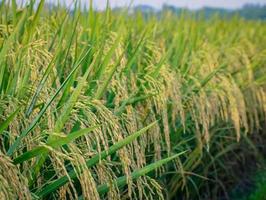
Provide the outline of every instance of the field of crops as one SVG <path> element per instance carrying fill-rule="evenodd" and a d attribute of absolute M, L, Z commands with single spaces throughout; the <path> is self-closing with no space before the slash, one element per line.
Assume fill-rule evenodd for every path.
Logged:
<path fill-rule="evenodd" d="M 96 12 L 91 6 L 89 10 L 84 10 L 75 3 L 73 11 L 63 7 L 49 9 L 43 0 L 36 4 L 32 1 L 21 9 L 14 0 L 8 6 L 3 0 L 0 7 L 0 199 L 86 199 L 91 200 L 108 199 L 112 200 L 123 199 L 229 199 L 234 190 L 239 191 L 236 184 L 246 184 L 241 182 L 248 170 L 258 169 L 264 161 L 266 135 L 265 131 L 266 111 L 266 21 L 246 21 L 240 18 L 222 19 L 215 17 L 207 20 L 187 15 L 175 16 L 167 11 L 161 16 L 144 16 L 140 13 L 131 13 L 126 10 L 112 11 L 108 8 L 102 12 Z M 261 189 L 260 196 L 266 191 Z"/>

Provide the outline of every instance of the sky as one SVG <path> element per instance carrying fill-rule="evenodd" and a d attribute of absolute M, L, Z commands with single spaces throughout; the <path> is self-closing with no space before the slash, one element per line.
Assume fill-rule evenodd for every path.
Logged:
<path fill-rule="evenodd" d="M 179 7 L 184 7 L 192 9 L 197 9 L 205 6 L 214 7 L 226 8 L 233 9 L 242 7 L 243 5 L 248 3 L 259 4 L 266 4 L 266 0 L 133 0 L 133 5 L 139 5 L 141 4 L 150 5 L 156 8 L 160 8 L 163 4 L 173 5 Z M 112 7 L 122 6 L 129 5 L 132 0 L 109 0 L 110 3 Z M 95 7 L 99 9 L 104 9 L 106 5 L 107 0 L 93 0 L 94 2 Z M 66 2 L 67 4 L 73 1 L 74 0 L 61 0 Z M 89 0 L 80 0 L 83 2 L 89 2 Z"/>

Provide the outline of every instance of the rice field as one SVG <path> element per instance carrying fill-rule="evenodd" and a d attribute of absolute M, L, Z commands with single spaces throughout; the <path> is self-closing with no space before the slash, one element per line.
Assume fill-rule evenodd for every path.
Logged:
<path fill-rule="evenodd" d="M 264 162 L 265 154 L 266 90 L 266 21 L 249 21 L 236 17 L 229 20 L 216 17 L 209 19 L 184 14 L 177 16 L 167 11 L 161 16 L 144 17 L 141 13 L 131 13 L 127 10 L 113 11 L 108 7 L 103 11 L 95 11 L 92 6 L 86 11 L 78 2 L 73 4 L 73 11 L 61 5 L 49 9 L 44 0 L 37 3 L 30 1 L 22 8 L 14 1 L 2 1 L 0 8 L 0 199 L 82 199 L 91 200 L 108 199 L 112 200 L 125 199 L 230 199 L 230 192 L 243 176 L 241 169 L 260 165 Z"/>

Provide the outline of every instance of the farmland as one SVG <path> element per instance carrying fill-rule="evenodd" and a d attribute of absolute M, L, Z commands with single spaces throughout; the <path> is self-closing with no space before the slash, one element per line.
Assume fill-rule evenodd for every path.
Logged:
<path fill-rule="evenodd" d="M 77 2 L 71 11 L 62 5 L 49 10 L 43 0 L 36 4 L 32 1 L 22 8 L 13 1 L 8 4 L 2 1 L 0 8 L 0 199 L 112 199 L 230 199 L 238 185 L 246 186 L 244 179 L 250 175 L 250 171 L 257 171 L 265 176 L 266 105 L 266 21 L 249 21 L 236 16 L 229 20 L 216 17 L 205 19 L 184 14 L 177 16 L 165 11 L 160 17 L 153 15 L 145 17 L 140 13 L 131 13 L 126 10 L 114 11 L 107 7 L 104 11 L 95 11 L 92 6 L 87 10 L 82 9 Z M 258 187 L 252 197 L 263 197 L 266 191 Z M 261 185 L 265 187 L 263 179 Z"/>

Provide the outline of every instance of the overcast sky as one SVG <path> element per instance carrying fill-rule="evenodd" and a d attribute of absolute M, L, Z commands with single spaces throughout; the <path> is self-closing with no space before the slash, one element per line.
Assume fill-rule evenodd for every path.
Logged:
<path fill-rule="evenodd" d="M 141 4 L 150 5 L 156 8 L 160 8 L 163 4 L 167 4 L 174 5 L 180 7 L 185 7 L 189 8 L 194 9 L 200 8 L 206 6 L 214 7 L 231 8 L 239 8 L 243 6 L 243 5 L 247 3 L 251 3 L 256 4 L 256 3 L 261 4 L 266 4 L 266 0 L 133 0 L 133 5 L 137 5 Z M 132 0 L 109 0 L 112 7 L 129 5 L 131 1 Z M 106 5 L 107 0 L 94 0 L 94 5 L 99 9 L 104 9 Z M 73 0 L 62 0 L 60 1 L 64 1 L 68 3 L 73 2 Z M 80 0 L 83 2 L 89 2 L 89 0 Z"/>

